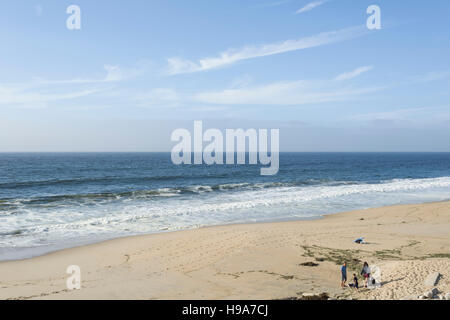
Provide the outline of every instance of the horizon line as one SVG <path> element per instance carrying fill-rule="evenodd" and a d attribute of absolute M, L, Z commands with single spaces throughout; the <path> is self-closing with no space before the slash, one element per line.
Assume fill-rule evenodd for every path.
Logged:
<path fill-rule="evenodd" d="M 93 153 L 91 154 L 100 153 L 159 153 L 166 153 L 170 154 L 172 151 L 0 151 L 0 154 L 9 154 L 20 153 L 24 154 L 26 153 L 30 154 L 45 153 L 58 153 L 63 154 L 63 153 L 67 154 L 74 153 Z M 450 150 L 446 151 L 419 151 L 414 151 L 279 151 L 279 153 L 450 153 Z M 195 152 L 191 152 L 192 155 Z M 249 153 L 248 151 L 244 153 Z"/>

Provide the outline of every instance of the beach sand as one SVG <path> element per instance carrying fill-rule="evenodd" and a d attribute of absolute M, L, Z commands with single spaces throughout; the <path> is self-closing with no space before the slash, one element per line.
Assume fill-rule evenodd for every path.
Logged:
<path fill-rule="evenodd" d="M 434 270 L 442 275 L 436 288 L 445 293 L 450 292 L 450 202 L 395 206 L 330 215 L 318 220 L 272 223 L 219 226 L 186 231 L 123 238 L 57 252 L 31 259 L 0 263 L 0 299 L 280 299 L 299 296 L 303 293 L 328 293 L 333 297 L 361 299 L 400 299 L 422 294 L 426 289 L 424 279 Z M 359 275 L 361 263 L 365 261 L 381 269 L 383 286 L 376 290 L 363 289 L 357 292 L 349 288 L 340 289 L 340 265 L 345 259 L 349 264 L 349 280 L 353 271 Z M 66 286 L 68 265 L 78 265 L 81 269 L 81 290 L 69 291 Z M 368 243 L 359 245 L 352 241 L 363 236 Z M 318 266 L 300 266 L 306 262 L 315 262 Z"/>

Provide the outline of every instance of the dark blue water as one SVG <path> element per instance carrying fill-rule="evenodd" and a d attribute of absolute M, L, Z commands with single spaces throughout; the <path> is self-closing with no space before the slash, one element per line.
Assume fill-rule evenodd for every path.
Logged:
<path fill-rule="evenodd" d="M 450 198 L 450 153 L 281 153 L 280 158 L 280 172 L 274 176 L 260 176 L 260 165 L 205 165 L 175 166 L 171 162 L 169 153 L 41 153 L 27 154 L 0 154 L 0 259 L 25 257 L 60 248 L 127 235 L 184 229 L 207 225 L 309 218 L 340 211 L 405 203 L 446 200 Z"/>

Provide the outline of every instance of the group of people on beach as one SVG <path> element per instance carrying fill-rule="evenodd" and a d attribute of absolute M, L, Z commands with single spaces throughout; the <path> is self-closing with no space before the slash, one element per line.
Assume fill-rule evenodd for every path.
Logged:
<path fill-rule="evenodd" d="M 360 273 L 362 277 L 363 275 L 364 281 L 364 287 L 367 287 L 370 276 L 370 268 L 367 262 L 364 262 L 363 268 L 362 269 Z M 347 286 L 347 264 L 345 261 L 341 267 L 341 287 L 343 288 Z M 359 289 L 358 278 L 355 272 L 353 275 L 353 282 L 348 285 L 348 286 L 353 288 L 357 291 Z"/>

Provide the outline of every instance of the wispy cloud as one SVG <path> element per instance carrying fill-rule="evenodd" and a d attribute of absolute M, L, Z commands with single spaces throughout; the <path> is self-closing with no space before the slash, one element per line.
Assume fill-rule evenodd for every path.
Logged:
<path fill-rule="evenodd" d="M 328 1 L 324 0 L 318 0 L 309 3 L 303 7 L 296 11 L 296 14 L 300 14 L 311 10 L 322 5 Z"/>
<path fill-rule="evenodd" d="M 384 122 L 395 123 L 413 123 L 420 124 L 450 121 L 450 112 L 449 110 L 450 106 L 439 106 L 437 107 L 426 107 L 412 108 L 400 109 L 389 111 L 360 114 L 353 115 L 342 118 L 341 121 L 354 121 L 359 123 L 363 122 L 376 123 Z"/>
<path fill-rule="evenodd" d="M 56 84 L 89 84 L 110 83 L 124 81 L 130 79 L 139 75 L 144 71 L 140 68 L 122 68 L 116 65 L 104 65 L 104 70 L 106 71 L 106 75 L 101 78 L 77 78 L 65 80 L 47 80 L 37 77 L 34 78 L 35 82 L 42 85 L 47 84 L 47 85 Z"/>
<path fill-rule="evenodd" d="M 356 77 L 360 75 L 373 69 L 373 66 L 362 66 L 364 67 L 360 67 L 350 72 L 340 74 L 334 79 L 338 81 L 348 80 Z"/>
<path fill-rule="evenodd" d="M 13 106 L 21 108 L 44 108 L 49 106 L 52 102 L 77 99 L 96 94 L 101 92 L 104 93 L 112 88 L 105 88 L 105 84 L 110 84 L 132 78 L 143 70 L 137 69 L 123 69 L 118 66 L 106 65 L 104 67 L 106 73 L 103 77 L 95 78 L 76 78 L 64 80 L 47 80 L 42 78 L 36 77 L 31 81 L 27 82 L 10 84 L 0 84 L 0 105 L 4 105 Z M 70 88 L 61 87 L 61 85 L 71 85 Z M 85 85 L 91 85 L 88 89 Z"/>
<path fill-rule="evenodd" d="M 439 72 L 431 72 L 411 78 L 410 82 L 413 83 L 424 83 L 431 82 L 444 79 L 449 77 L 450 76 L 450 72 L 448 71 L 443 71 Z"/>
<path fill-rule="evenodd" d="M 246 74 L 232 81 L 228 87 L 224 89 L 216 90 L 179 93 L 176 89 L 164 88 L 153 89 L 147 92 L 133 93 L 133 98 L 140 106 L 159 107 L 181 107 L 179 106 L 187 107 L 191 106 L 202 107 L 202 105 L 212 106 L 249 105 L 261 105 L 288 106 L 331 102 L 348 101 L 361 98 L 365 95 L 385 89 L 385 86 L 356 86 L 354 82 L 339 81 L 353 78 L 362 73 L 371 70 L 373 66 L 364 66 L 356 69 L 350 72 L 344 73 L 335 78 L 311 80 L 283 81 L 271 83 L 263 85 L 252 85 L 252 78 Z"/>
<path fill-rule="evenodd" d="M 51 102 L 76 99 L 102 92 L 104 93 L 112 88 L 105 88 L 105 84 L 109 84 L 122 81 L 130 78 L 138 74 L 141 71 L 137 69 L 122 69 L 118 66 L 104 65 L 106 73 L 103 77 L 95 78 L 77 78 L 65 80 L 47 80 L 42 78 L 36 77 L 31 81 L 27 82 L 6 84 L 0 84 L 0 105 L 17 106 L 27 108 L 38 108 L 47 107 Z M 70 85 L 70 88 L 62 87 L 60 85 Z M 88 89 L 86 85 L 90 85 Z"/>
<path fill-rule="evenodd" d="M 302 81 L 280 82 L 255 87 L 234 89 L 227 89 L 220 91 L 202 92 L 197 94 L 193 97 L 194 101 L 202 103 L 228 105 L 277 105 L 282 106 L 312 104 L 328 102 L 346 101 L 361 97 L 366 94 L 372 93 L 384 89 L 381 87 L 365 87 L 357 88 L 350 86 L 343 85 L 342 83 L 331 80 L 319 80 L 317 81 Z"/>
<path fill-rule="evenodd" d="M 282 0 L 278 1 L 270 2 L 259 4 L 252 7 L 258 8 L 257 7 L 263 8 L 264 7 L 274 7 L 278 6 L 283 5 L 292 1 L 293 0 Z"/>
<path fill-rule="evenodd" d="M 66 100 L 79 98 L 97 93 L 101 91 L 100 89 L 96 89 L 82 90 L 70 92 L 60 93 L 45 93 L 41 91 L 34 91 L 24 90 L 20 88 L 0 86 L 0 105 L 21 105 L 24 107 L 42 107 L 47 106 L 47 102 Z"/>
<path fill-rule="evenodd" d="M 283 42 L 267 44 L 258 46 L 248 46 L 238 49 L 229 49 L 221 53 L 216 57 L 203 58 L 196 62 L 180 58 L 172 58 L 168 59 L 168 73 L 172 75 L 186 73 L 190 73 L 210 70 L 219 68 L 244 60 L 272 55 L 293 51 L 316 47 L 348 40 L 367 34 L 367 29 L 363 26 L 358 26 L 334 31 L 317 34 L 312 36 L 294 40 L 287 40 Z"/>

